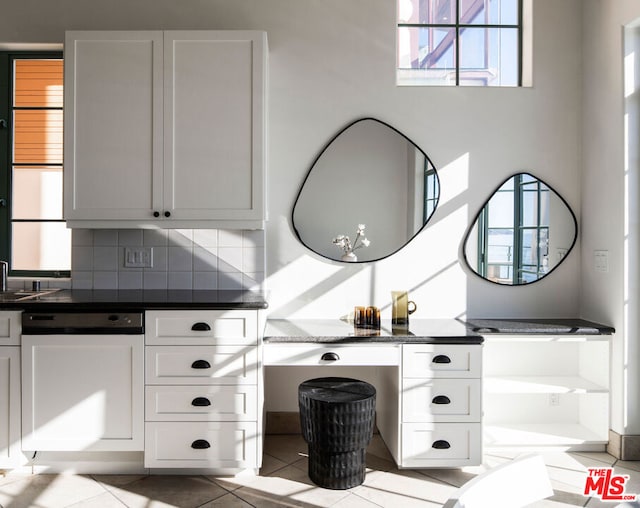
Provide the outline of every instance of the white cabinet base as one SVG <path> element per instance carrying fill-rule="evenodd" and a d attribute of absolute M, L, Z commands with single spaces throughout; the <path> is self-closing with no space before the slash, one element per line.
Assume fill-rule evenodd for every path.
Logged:
<path fill-rule="evenodd" d="M 402 459 L 399 466 L 407 468 L 436 467 L 456 467 L 481 463 L 482 458 L 481 433 L 481 424 L 477 423 L 402 423 Z"/>

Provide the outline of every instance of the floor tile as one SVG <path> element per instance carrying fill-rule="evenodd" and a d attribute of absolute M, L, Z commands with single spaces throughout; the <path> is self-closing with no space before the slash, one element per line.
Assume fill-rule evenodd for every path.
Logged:
<path fill-rule="evenodd" d="M 0 489 L 0 506 L 9 506 L 13 508 L 23 508 L 35 506 L 42 508 L 61 508 L 70 506 L 105 493 L 105 489 L 91 478 L 83 475 L 43 475 L 36 475 L 3 485 Z"/>
<path fill-rule="evenodd" d="M 203 477 L 183 476 L 161 476 L 151 475 L 127 484 L 110 485 L 109 490 L 112 494 L 129 508 L 156 508 L 167 507 L 194 508 L 215 500 L 227 494 L 227 491 L 217 484 Z"/>
<path fill-rule="evenodd" d="M 336 508 L 440 508 L 454 491 L 479 474 L 523 454 L 513 450 L 492 450 L 484 456 L 483 465 L 449 469 L 399 470 L 379 434 L 375 435 L 367 449 L 365 482 L 361 485 L 347 490 L 322 489 L 308 478 L 307 446 L 301 435 L 269 435 L 265 439 L 263 464 L 259 475 L 220 476 L 206 475 L 191 476 L 169 475 L 34 475 L 11 473 L 0 476 L 0 506 L 7 508 L 162 508 L 167 507 L 192 508 L 269 508 L 273 507 Z M 542 453 L 554 490 L 554 497 L 532 504 L 526 508 L 611 508 L 616 505 L 584 496 L 583 491 L 588 468 L 613 466 L 616 474 L 628 475 L 626 494 L 640 493 L 640 462 L 619 461 L 605 453 Z M 637 502 L 624 508 L 640 508 Z"/>

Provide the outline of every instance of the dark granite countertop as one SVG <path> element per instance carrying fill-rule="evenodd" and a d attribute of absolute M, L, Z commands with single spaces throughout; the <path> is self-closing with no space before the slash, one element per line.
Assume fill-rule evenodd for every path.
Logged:
<path fill-rule="evenodd" d="M 471 330 L 482 335 L 489 334 L 562 334 L 585 335 L 610 335 L 616 331 L 613 327 L 592 322 L 584 319 L 562 318 L 529 319 L 525 318 L 501 319 L 471 319 L 469 318 L 464 321 Z"/>
<path fill-rule="evenodd" d="M 265 343 L 355 343 L 362 342 L 478 344 L 483 342 L 483 335 L 495 334 L 598 335 L 608 335 L 615 332 L 614 328 L 582 319 L 563 318 L 533 319 L 412 319 L 408 329 L 392 328 L 390 321 L 383 321 L 380 330 L 359 329 L 354 327 L 352 322 L 335 319 L 268 319 L 264 337 Z"/>
<path fill-rule="evenodd" d="M 343 343 L 434 343 L 457 344 L 480 344 L 483 340 L 481 335 L 469 329 L 465 324 L 453 319 L 412 319 L 408 328 L 392 328 L 390 321 L 383 320 L 380 330 L 354 328 L 353 323 L 336 319 L 296 319 L 292 320 L 278 319 L 268 319 L 264 339 L 265 343 L 328 343 L 332 344 Z"/>
<path fill-rule="evenodd" d="M 206 309 L 213 310 L 236 309 L 267 309 L 266 295 L 262 292 L 238 290 L 80 290 L 60 290 L 40 297 L 20 301 L 0 303 L 0 310 L 22 310 L 34 312 L 87 311 L 114 311 L 118 310 L 137 311 L 156 309 Z"/>

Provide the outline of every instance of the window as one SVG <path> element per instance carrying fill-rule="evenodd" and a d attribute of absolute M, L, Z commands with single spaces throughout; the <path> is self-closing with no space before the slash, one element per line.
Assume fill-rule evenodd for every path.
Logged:
<path fill-rule="evenodd" d="M 71 247 L 71 232 L 66 227 L 62 217 L 63 119 L 63 62 L 61 53 L 0 53 L 0 130 L 0 259 L 9 260 L 11 276 L 68 276 L 70 269 Z"/>
<path fill-rule="evenodd" d="M 512 86 L 522 86 L 522 73 L 523 35 L 522 25 L 523 0 L 398 0 L 397 59 L 397 82 L 402 85 Z"/>
<path fill-rule="evenodd" d="M 495 194 L 482 210 L 479 216 L 478 255 L 479 274 L 487 279 L 500 283 L 522 284 L 536 281 L 548 272 L 550 196 L 550 190 L 545 184 L 528 174 L 521 174 L 508 180 Z"/>

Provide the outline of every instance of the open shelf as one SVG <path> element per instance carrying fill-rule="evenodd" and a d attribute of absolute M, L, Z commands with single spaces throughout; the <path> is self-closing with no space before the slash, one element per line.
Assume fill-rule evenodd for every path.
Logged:
<path fill-rule="evenodd" d="M 597 449 L 606 445 L 607 441 L 606 437 L 598 434 L 577 423 L 550 423 L 546 424 L 514 424 L 484 425 L 484 443 L 486 447 L 565 447 L 569 449 L 577 449 L 584 450 L 591 446 Z"/>
<path fill-rule="evenodd" d="M 578 376 L 500 376 L 498 377 L 486 377 L 484 380 L 484 386 L 485 392 L 494 394 L 501 393 L 574 393 L 578 394 L 595 393 L 608 393 L 608 388 Z"/>

